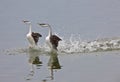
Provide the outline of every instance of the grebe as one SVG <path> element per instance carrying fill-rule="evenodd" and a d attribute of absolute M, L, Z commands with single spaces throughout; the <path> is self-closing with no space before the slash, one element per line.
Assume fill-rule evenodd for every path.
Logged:
<path fill-rule="evenodd" d="M 42 27 L 48 27 L 49 29 L 48 36 L 46 38 L 46 42 L 52 51 L 53 50 L 57 50 L 58 45 L 59 41 L 63 40 L 57 36 L 52 34 L 52 29 L 50 25 L 45 23 L 37 23 Z"/>
<path fill-rule="evenodd" d="M 42 36 L 42 35 L 38 33 L 32 32 L 32 26 L 30 21 L 24 20 L 23 21 L 24 23 L 28 25 L 29 25 L 29 31 L 27 35 L 26 36 L 29 42 L 30 46 L 30 48 L 32 48 L 36 47 L 40 36 L 41 38 Z"/>

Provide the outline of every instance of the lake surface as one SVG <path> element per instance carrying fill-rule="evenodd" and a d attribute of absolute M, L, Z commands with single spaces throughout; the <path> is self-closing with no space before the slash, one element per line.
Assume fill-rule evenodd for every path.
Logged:
<path fill-rule="evenodd" d="M 120 82 L 120 24 L 120 1 L 118 0 L 68 0 L 62 0 L 58 1 L 54 0 L 50 1 L 51 0 L 38 0 L 34 1 L 26 0 L 1 0 L 0 3 L 0 82 L 58 82 L 114 82 Z M 53 33 L 59 35 L 63 40 L 59 43 L 58 50 L 58 54 L 50 53 L 48 47 L 45 43 L 45 38 L 48 33 L 48 28 L 41 28 L 37 25 L 38 21 L 40 23 L 49 23 L 52 27 Z M 40 48 L 38 51 L 29 49 L 28 46 L 28 42 L 26 38 L 26 34 L 28 33 L 28 26 L 23 23 L 22 20 L 27 20 L 31 21 L 33 26 L 32 31 L 38 32 L 42 34 L 42 39 L 41 37 L 38 44 Z"/>
<path fill-rule="evenodd" d="M 0 56 L 0 81 L 5 82 L 13 81 L 14 82 L 28 82 L 26 81 L 33 82 L 71 82 L 75 81 L 80 82 L 78 81 L 91 82 L 119 82 L 120 80 L 120 70 L 119 72 L 120 66 L 120 52 L 118 51 L 112 51 L 108 52 L 104 52 L 90 53 L 72 54 L 59 54 L 58 56 L 56 55 L 42 54 L 39 52 L 32 52 L 25 54 L 2 54 Z M 31 62 L 33 62 L 34 61 L 33 65 Z M 39 57 L 39 61 L 38 59 Z M 54 67 L 51 67 L 52 66 Z"/>

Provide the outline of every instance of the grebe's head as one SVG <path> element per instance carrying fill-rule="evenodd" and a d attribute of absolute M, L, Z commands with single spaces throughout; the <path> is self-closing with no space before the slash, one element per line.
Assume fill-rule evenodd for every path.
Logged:
<path fill-rule="evenodd" d="M 31 22 L 26 20 L 21 21 L 26 24 L 31 24 Z"/>
<path fill-rule="evenodd" d="M 50 27 L 50 25 L 46 23 L 38 23 L 38 25 L 40 25 L 42 27 Z"/>

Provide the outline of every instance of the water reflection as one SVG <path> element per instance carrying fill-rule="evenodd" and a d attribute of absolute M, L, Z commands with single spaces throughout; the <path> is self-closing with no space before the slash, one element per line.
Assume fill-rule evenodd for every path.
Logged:
<path fill-rule="evenodd" d="M 60 65 L 58 57 L 58 53 L 56 52 L 50 52 L 49 55 L 50 53 L 50 58 L 48 62 L 48 67 L 50 70 L 50 77 L 52 81 L 54 78 L 54 72 L 57 72 L 57 70 L 61 69 L 61 65 Z"/>
<path fill-rule="evenodd" d="M 28 62 L 30 66 L 30 72 L 27 77 L 27 80 L 33 79 L 32 78 L 34 75 L 36 67 L 37 69 L 41 69 L 40 68 L 42 65 L 42 61 L 40 61 L 40 51 L 31 49 L 30 47 L 28 52 L 29 56 Z"/>
<path fill-rule="evenodd" d="M 42 77 L 46 77 L 44 78 L 40 78 L 43 79 L 42 82 L 46 82 L 50 80 L 54 80 L 55 74 L 54 76 L 55 72 L 56 72 L 61 69 L 61 65 L 60 65 L 58 57 L 58 53 L 56 52 L 51 52 L 45 55 L 50 56 L 49 60 L 48 58 L 47 66 L 45 63 L 43 66 L 43 63 L 40 58 L 40 56 L 41 52 L 37 50 L 34 50 L 29 48 L 28 53 L 29 54 L 28 57 L 28 61 L 30 68 L 30 70 L 26 78 L 26 80 L 32 80 L 33 78 L 34 76 L 35 78 L 35 71 L 36 69 L 40 69 L 41 68 L 41 70 L 38 71 L 43 71 L 43 72 L 44 73 L 40 75 L 44 75 L 45 72 L 44 71 L 45 71 L 49 72 L 46 74 L 50 76 L 49 77 L 45 78 L 47 77 L 45 76 Z M 42 66 L 42 68 L 40 67 Z M 47 67 L 47 70 L 46 69 Z M 49 74 L 50 72 L 50 75 Z"/>

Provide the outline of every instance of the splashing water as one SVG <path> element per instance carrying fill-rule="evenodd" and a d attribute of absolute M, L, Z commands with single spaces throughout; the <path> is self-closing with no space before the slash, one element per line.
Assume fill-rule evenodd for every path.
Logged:
<path fill-rule="evenodd" d="M 78 36 L 78 39 L 74 38 L 73 37 L 72 35 L 68 41 L 66 40 L 62 40 L 64 41 L 60 42 L 60 44 L 58 48 L 61 52 L 66 53 L 82 53 L 95 52 L 104 51 L 119 50 L 120 48 L 120 38 L 115 37 L 117 38 L 109 38 L 99 39 L 92 41 L 82 41 Z"/>
<path fill-rule="evenodd" d="M 62 39 L 63 40 L 59 42 L 58 51 L 58 53 L 66 53 L 70 54 L 75 53 L 83 53 L 96 52 L 105 51 L 120 50 L 120 39 L 119 37 L 113 38 L 107 38 L 99 39 L 92 41 L 83 41 L 79 38 L 81 37 L 77 37 L 76 39 L 76 36 L 71 36 L 68 40 Z M 4 50 L 4 52 L 10 55 L 12 54 L 16 54 L 20 53 L 24 54 L 22 53 L 27 53 L 29 52 L 29 48 L 20 48 L 18 49 L 12 49 Z M 40 54 L 48 53 L 49 51 L 49 47 L 45 44 L 39 47 L 41 48 L 39 50 Z"/>

